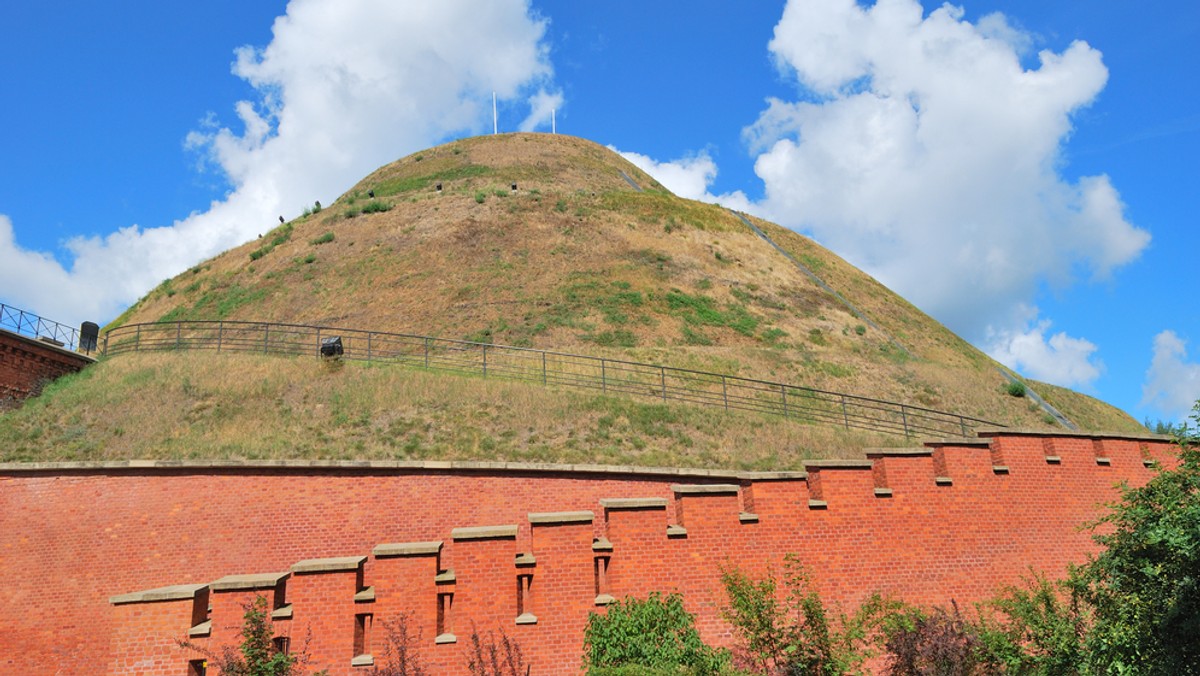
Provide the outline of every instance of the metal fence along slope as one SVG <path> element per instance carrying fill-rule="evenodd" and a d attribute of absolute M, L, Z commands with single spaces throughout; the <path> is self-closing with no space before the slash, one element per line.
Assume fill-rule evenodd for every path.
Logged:
<path fill-rule="evenodd" d="M 427 369 L 652 399 L 779 415 L 804 423 L 818 423 L 904 436 L 924 435 L 969 436 L 980 427 L 1003 427 L 997 423 L 937 410 L 777 382 L 621 360 L 414 335 L 305 325 L 238 321 L 183 321 L 124 325 L 105 333 L 103 349 L 106 356 L 141 351 L 206 350 L 284 355 L 319 355 L 322 341 L 340 337 L 344 359 L 411 365 Z"/>

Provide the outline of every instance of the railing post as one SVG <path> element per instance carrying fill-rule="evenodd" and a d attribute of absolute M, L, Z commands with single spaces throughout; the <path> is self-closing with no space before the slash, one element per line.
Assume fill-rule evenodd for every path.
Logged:
<path fill-rule="evenodd" d="M 134 351 L 140 351 L 140 340 L 141 326 L 139 323 L 135 336 L 135 346 Z"/>
<path fill-rule="evenodd" d="M 424 366 L 427 370 L 429 367 L 429 355 L 430 339 L 429 337 L 425 337 L 423 342 L 424 346 Z"/>
<path fill-rule="evenodd" d="M 176 329 L 177 327 L 176 336 L 175 349 L 178 350 L 181 344 L 181 322 L 176 322 Z"/>
<path fill-rule="evenodd" d="M 218 329 L 218 340 L 217 351 L 220 352 L 222 348 L 223 340 L 223 321 L 220 321 Z"/>
<path fill-rule="evenodd" d="M 900 409 L 901 410 L 903 426 L 904 426 L 904 432 L 906 437 L 910 436 L 907 421 L 906 406 L 902 403 Z"/>
<path fill-rule="evenodd" d="M 965 423 L 965 419 L 960 414 L 959 418 L 960 422 L 960 426 L 963 438 L 967 437 L 967 429 Z"/>
<path fill-rule="evenodd" d="M 268 351 L 269 339 L 269 324 L 264 324 L 264 331 L 263 352 L 265 355 Z"/>
<path fill-rule="evenodd" d="M 373 334 L 369 331 L 367 334 L 367 361 L 371 363 L 373 354 L 372 349 L 372 338 Z"/>
<path fill-rule="evenodd" d="M 665 381 L 665 367 L 660 366 L 660 379 L 662 398 L 664 402 L 667 400 L 667 393 Z"/>
<path fill-rule="evenodd" d="M 482 375 L 486 380 L 487 374 L 487 346 L 488 345 L 484 344 L 482 350 Z"/>
<path fill-rule="evenodd" d="M 782 383 L 780 385 L 781 390 L 781 394 L 783 409 L 783 414 L 786 419 L 789 415 L 788 413 L 786 385 Z"/>
<path fill-rule="evenodd" d="M 102 354 L 107 357 L 109 337 L 109 332 L 106 332 L 104 336 L 103 349 Z"/>
<path fill-rule="evenodd" d="M 845 395 L 843 394 L 841 397 L 841 405 L 843 412 L 844 425 L 845 429 L 849 430 L 848 415 L 847 404 Z"/>
<path fill-rule="evenodd" d="M 727 389 L 727 379 L 725 375 L 721 375 L 723 394 L 724 407 L 727 411 L 729 407 Z"/>
<path fill-rule="evenodd" d="M 316 342 L 318 355 L 320 355 L 321 339 L 321 331 L 320 327 L 317 327 L 316 332 Z"/>
<path fill-rule="evenodd" d="M 602 379 L 601 377 L 602 385 L 602 392 L 606 392 L 606 362 L 602 357 L 601 361 L 602 373 Z"/>
<path fill-rule="evenodd" d="M 545 351 L 541 351 L 542 363 L 542 377 L 543 385 L 547 385 L 547 356 Z"/>

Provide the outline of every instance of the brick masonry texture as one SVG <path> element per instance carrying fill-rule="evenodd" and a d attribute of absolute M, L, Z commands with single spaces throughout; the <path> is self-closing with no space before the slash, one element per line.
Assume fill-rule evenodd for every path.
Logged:
<path fill-rule="evenodd" d="M 76 372 L 94 361 L 89 357 L 71 352 L 0 328 L 0 407 L 6 406 L 6 402 L 19 401 L 39 393 L 43 384 L 68 373 Z"/>
<path fill-rule="evenodd" d="M 1095 549 L 1088 532 L 1078 529 L 1117 496 L 1117 482 L 1140 485 L 1154 475 L 1148 461 L 1171 465 L 1174 449 L 1163 439 L 993 430 L 984 443 L 941 440 L 907 453 L 867 451 L 873 463 L 848 466 L 814 463 L 806 475 L 613 471 L 492 466 L 331 466 L 0 465 L 0 673 L 186 674 L 197 654 L 176 645 L 194 627 L 211 621 L 210 630 L 193 632 L 193 641 L 212 650 L 236 641 L 241 605 L 260 592 L 280 617 L 274 628 L 334 676 L 369 672 L 364 655 L 382 660 L 387 627 L 404 615 L 418 651 L 434 673 L 465 673 L 472 632 L 517 640 L 534 674 L 579 674 L 583 629 L 589 612 L 603 612 L 603 597 L 645 596 L 649 591 L 680 592 L 707 642 L 728 646 L 733 638 L 719 611 L 726 601 L 718 579 L 724 566 L 759 574 L 793 552 L 806 565 L 825 599 L 849 608 L 874 591 L 922 604 L 972 603 L 1038 569 L 1056 578 Z M 279 585 L 257 591 L 204 589 L 193 597 L 140 603 L 109 603 L 113 596 L 174 585 L 210 584 L 227 575 L 282 574 Z M 366 556 L 342 570 L 292 572 L 299 560 Z M 529 514 L 591 511 L 591 519 L 531 523 Z M 454 539 L 453 529 L 514 525 L 492 537 Z M 638 498 L 657 501 L 603 505 L 600 500 Z M 374 548 L 389 543 L 426 543 L 412 548 Z M 691 488 L 699 484 L 726 485 L 708 492 Z"/>

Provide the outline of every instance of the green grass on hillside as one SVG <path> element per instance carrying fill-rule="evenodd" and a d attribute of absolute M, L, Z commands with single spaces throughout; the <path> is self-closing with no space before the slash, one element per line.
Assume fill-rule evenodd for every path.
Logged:
<path fill-rule="evenodd" d="M 19 409 L 0 415 L 0 461 L 96 461 L 130 459 L 438 459 L 779 470 L 800 470 L 806 457 L 861 457 L 861 448 L 911 443 L 901 439 L 800 424 L 777 417 L 634 400 L 392 366 L 349 363 L 335 366 L 314 359 L 188 352 L 121 355 L 55 382 Z"/>

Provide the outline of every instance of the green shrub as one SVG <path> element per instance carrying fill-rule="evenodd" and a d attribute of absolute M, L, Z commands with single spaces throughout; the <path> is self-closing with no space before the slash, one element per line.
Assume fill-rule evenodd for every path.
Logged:
<path fill-rule="evenodd" d="M 215 667 L 219 676 L 291 676 L 300 674 L 299 665 L 307 660 L 307 654 L 292 654 L 278 649 L 274 642 L 274 630 L 270 617 L 266 599 L 259 595 L 246 605 L 241 629 L 242 643 L 238 646 L 224 646 L 219 654 L 188 642 L 178 644 L 183 648 L 196 651 L 208 658 L 210 670 Z"/>
<path fill-rule="evenodd" d="M 477 204 L 483 204 L 486 199 L 486 193 L 482 191 L 476 191 L 474 198 Z"/>
<path fill-rule="evenodd" d="M 332 232 L 327 232 L 319 237 L 310 241 L 310 245 L 320 245 L 334 241 L 336 235 Z"/>
<path fill-rule="evenodd" d="M 859 324 L 854 327 L 854 330 L 857 335 L 861 336 L 865 334 L 867 329 L 865 325 Z"/>
<path fill-rule="evenodd" d="M 584 666 L 592 674 L 645 673 L 647 669 L 668 673 L 690 673 L 698 675 L 717 674 L 729 663 L 729 653 L 704 645 L 694 626 L 694 618 L 684 609 L 682 599 L 678 594 L 662 595 L 654 591 L 646 600 L 628 598 L 609 605 L 605 615 L 590 614 L 585 632 L 584 643 Z"/>
<path fill-rule="evenodd" d="M 393 207 L 383 202 L 377 200 L 373 200 L 365 205 L 360 210 L 362 214 L 380 213 L 388 211 Z"/>
<path fill-rule="evenodd" d="M 1008 395 L 1019 398 L 1026 396 L 1027 392 L 1026 386 L 1022 383 L 1018 381 L 1010 381 L 1005 387 L 1005 391 Z"/>
<path fill-rule="evenodd" d="M 1200 441 L 1195 427 L 1186 426 L 1178 433 L 1178 467 L 1161 471 L 1141 488 L 1124 488 L 1122 500 L 1093 525 L 1102 529 L 1093 539 L 1105 549 L 1076 571 L 1070 582 L 1075 594 L 1091 608 L 1095 621 L 1085 640 L 1094 673 L 1181 674 L 1200 674 L 1200 536 Z M 1200 402 L 1196 403 L 1190 420 L 1200 424 Z"/>
<path fill-rule="evenodd" d="M 762 579 L 754 579 L 737 569 L 722 572 L 722 582 L 731 604 L 722 615 L 732 624 L 738 643 L 738 657 L 759 673 L 808 674 L 827 676 L 858 672 L 864 662 L 877 654 L 875 647 L 883 641 L 886 630 L 899 614 L 902 607 L 898 602 L 887 600 L 877 594 L 871 596 L 851 615 L 839 614 L 831 621 L 827 609 L 812 587 L 804 570 L 793 554 L 785 558 L 784 574 L 781 581 L 770 571 Z"/>

